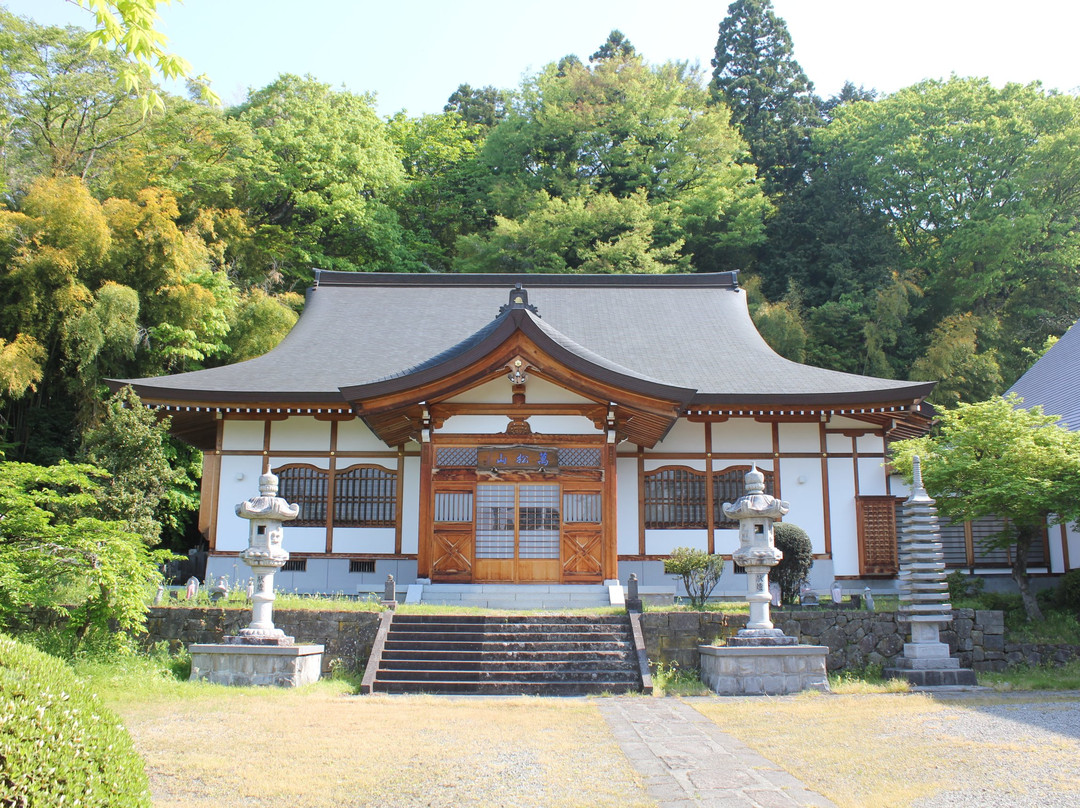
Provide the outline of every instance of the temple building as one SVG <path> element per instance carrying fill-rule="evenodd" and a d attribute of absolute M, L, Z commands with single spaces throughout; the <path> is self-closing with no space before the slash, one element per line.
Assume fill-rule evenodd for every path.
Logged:
<path fill-rule="evenodd" d="M 281 496 L 300 507 L 300 516 L 287 527 L 285 544 L 292 557 L 277 584 L 302 592 L 365 592 L 393 574 L 398 583 L 602 583 L 636 574 L 643 585 L 673 585 L 662 560 L 677 546 L 691 546 L 729 555 L 739 544 L 737 527 L 720 508 L 743 494 L 743 476 L 753 463 L 765 473 L 767 492 L 791 503 L 788 518 L 811 535 L 816 559 L 811 584 L 823 592 L 834 579 L 889 588 L 897 569 L 895 508 L 906 494 L 885 467 L 887 441 L 923 434 L 930 424 L 923 401 L 934 384 L 866 377 L 797 364 L 776 354 L 754 328 L 736 272 L 678 275 L 470 275 L 319 272 L 295 329 L 267 355 L 228 366 L 155 378 L 128 380 L 144 402 L 172 416 L 172 432 L 206 452 L 199 525 L 211 552 L 206 576 L 233 575 L 248 529 L 232 507 L 249 496 L 264 469 L 279 475 Z M 729 562 L 716 595 L 746 593 L 742 571 Z"/>

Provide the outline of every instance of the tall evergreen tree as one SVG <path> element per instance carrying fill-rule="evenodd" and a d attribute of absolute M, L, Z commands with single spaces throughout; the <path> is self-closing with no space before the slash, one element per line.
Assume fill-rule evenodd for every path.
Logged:
<path fill-rule="evenodd" d="M 720 24 L 710 91 L 713 101 L 727 104 L 731 111 L 731 122 L 739 128 L 770 191 L 786 191 L 798 182 L 801 174 L 800 154 L 808 140 L 810 129 L 821 123 L 820 103 L 813 91 L 813 85 L 794 57 L 792 39 L 783 19 L 774 13 L 771 0 L 736 0 L 728 7 L 728 14 Z"/>

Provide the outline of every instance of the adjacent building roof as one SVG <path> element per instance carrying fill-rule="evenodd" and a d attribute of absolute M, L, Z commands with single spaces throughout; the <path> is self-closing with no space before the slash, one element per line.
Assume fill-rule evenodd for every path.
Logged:
<path fill-rule="evenodd" d="M 517 274 L 469 275 L 320 272 L 298 324 L 277 347 L 262 357 L 223 367 L 148 379 L 118 380 L 113 385 L 130 383 L 145 400 L 183 403 L 274 402 L 345 403 L 371 391 L 407 385 L 409 380 L 439 373 L 519 329 L 546 344 L 585 373 L 605 375 L 624 384 L 686 392 L 678 397 L 696 406 L 854 404 L 919 401 L 932 389 L 933 383 L 890 380 L 838 372 L 792 362 L 773 352 L 753 326 L 735 272 L 681 275 L 539 275 Z M 510 308 L 507 299 L 518 283 L 527 294 L 527 307 Z"/>
<path fill-rule="evenodd" d="M 1019 395 L 1027 406 L 1041 405 L 1046 414 L 1061 416 L 1063 424 L 1073 431 L 1080 431 L 1080 335 L 1080 321 L 1077 322 L 1006 392 Z"/>

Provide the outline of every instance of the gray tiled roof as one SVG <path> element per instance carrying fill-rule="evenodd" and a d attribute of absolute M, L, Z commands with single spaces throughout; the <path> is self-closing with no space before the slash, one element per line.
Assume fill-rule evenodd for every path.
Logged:
<path fill-rule="evenodd" d="M 468 346 L 475 346 L 494 331 L 494 321 L 515 283 L 520 282 L 539 311 L 539 325 L 546 335 L 585 362 L 673 386 L 697 390 L 696 403 L 840 402 L 909 401 L 923 397 L 933 385 L 847 374 L 790 362 L 771 350 L 755 329 L 746 309 L 746 294 L 734 284 L 734 273 L 670 276 L 412 275 L 374 273 L 322 273 L 319 285 L 310 291 L 302 319 L 276 349 L 261 357 L 221 368 L 133 381 L 143 396 L 193 401 L 278 399 L 341 401 L 340 387 L 364 385 L 434 365 Z"/>
<path fill-rule="evenodd" d="M 1080 378 L 1080 321 L 1071 327 L 1008 391 L 1022 397 L 1026 406 L 1042 405 L 1045 414 L 1060 415 L 1064 424 L 1074 431 L 1080 430 L 1080 388 L 1077 383 Z"/>

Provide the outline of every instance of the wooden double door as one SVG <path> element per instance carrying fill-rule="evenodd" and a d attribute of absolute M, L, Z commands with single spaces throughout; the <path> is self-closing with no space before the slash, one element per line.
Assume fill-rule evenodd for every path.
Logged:
<path fill-rule="evenodd" d="M 459 484 L 434 485 L 432 579 L 436 582 L 511 583 L 595 583 L 603 580 L 604 524 L 603 492 L 601 483 L 565 483 L 549 480 L 532 482 L 480 482 L 467 486 Z"/>

